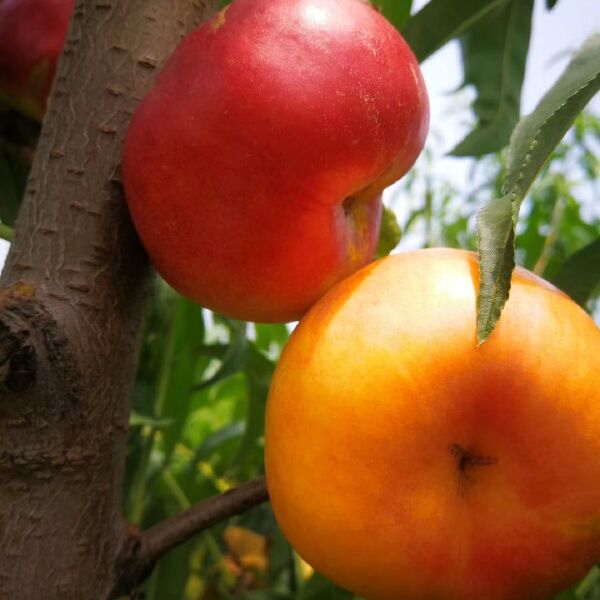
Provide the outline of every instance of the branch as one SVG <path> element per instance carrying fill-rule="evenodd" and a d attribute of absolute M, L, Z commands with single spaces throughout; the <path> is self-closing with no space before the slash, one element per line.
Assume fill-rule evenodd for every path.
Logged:
<path fill-rule="evenodd" d="M 77 0 L 69 33 L 58 70 L 8 256 L 0 280 L 0 600 L 86 598 L 106 600 L 115 586 L 114 562 L 129 534 L 122 523 L 122 491 L 129 409 L 142 333 L 142 322 L 153 279 L 150 264 L 130 222 L 120 179 L 122 144 L 131 115 L 152 84 L 156 73 L 184 35 L 216 8 L 219 0 Z"/>
<path fill-rule="evenodd" d="M 185 542 L 198 533 L 226 519 L 244 512 L 268 500 L 268 494 L 264 478 L 260 478 L 237 487 L 224 493 L 210 498 L 171 518 L 167 519 L 144 532 L 132 531 L 122 550 L 116 566 L 118 583 L 111 597 L 127 594 L 137 587 L 151 572 L 158 559 L 170 550 Z"/>
<path fill-rule="evenodd" d="M 142 554 L 147 562 L 154 562 L 172 548 L 183 543 L 199 532 L 229 517 L 240 514 L 251 508 L 268 500 L 268 494 L 264 479 L 261 478 L 247 483 L 202 502 L 181 513 L 162 522 L 143 533 L 141 537 L 142 543 Z"/>

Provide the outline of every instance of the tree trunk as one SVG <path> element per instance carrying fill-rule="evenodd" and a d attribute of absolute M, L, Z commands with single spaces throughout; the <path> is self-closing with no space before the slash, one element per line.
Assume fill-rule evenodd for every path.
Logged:
<path fill-rule="evenodd" d="M 77 5 L 47 113 L 11 249 L 2 275 L 0 293 L 0 600 L 108 599 L 119 575 L 115 573 L 117 557 L 128 535 L 121 516 L 122 485 L 129 406 L 145 303 L 148 296 L 152 270 L 129 222 L 123 197 L 119 168 L 122 140 L 133 109 L 149 87 L 159 67 L 183 35 L 213 8 L 217 0 L 80 0 Z"/>

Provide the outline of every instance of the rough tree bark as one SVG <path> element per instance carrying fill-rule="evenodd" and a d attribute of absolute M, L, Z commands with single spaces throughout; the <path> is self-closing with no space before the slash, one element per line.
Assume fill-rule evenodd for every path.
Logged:
<path fill-rule="evenodd" d="M 125 207 L 119 175 L 120 147 L 133 109 L 153 80 L 156 70 L 185 33 L 215 8 L 217 0 L 79 0 L 77 6 L 33 166 L 10 253 L 1 279 L 0 298 L 0 598 L 4 600 L 107 599 L 116 585 L 115 560 L 129 537 L 121 516 L 121 493 L 130 395 L 135 368 L 142 318 L 151 275 L 149 264 L 131 228 Z"/>

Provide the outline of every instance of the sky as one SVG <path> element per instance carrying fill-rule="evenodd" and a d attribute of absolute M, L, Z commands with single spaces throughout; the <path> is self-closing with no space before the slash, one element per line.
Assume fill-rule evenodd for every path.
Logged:
<path fill-rule="evenodd" d="M 545 92 L 559 76 L 568 62 L 569 55 L 578 48 L 591 33 L 600 31 L 600 0 L 559 0 L 553 11 L 546 11 L 544 0 L 536 0 L 532 36 L 522 99 L 522 113 L 526 114 L 532 111 Z M 430 136 L 430 148 L 435 144 L 434 153 L 440 158 L 436 162 L 436 168 L 460 188 L 468 176 L 469 160 L 452 158 L 444 156 L 468 131 L 468 124 L 463 115 L 453 119 L 449 117 L 458 100 L 450 93 L 461 85 L 462 75 L 458 44 L 453 41 L 426 61 L 422 67 L 430 98 L 431 114 L 431 130 L 442 133 L 442 147 L 438 147 L 440 138 Z M 0 270 L 3 264 L 8 247 L 7 242 L 0 240 Z M 592 109 L 600 115 L 600 94 L 592 102 Z M 414 11 L 425 5 L 427 0 L 415 0 Z"/>

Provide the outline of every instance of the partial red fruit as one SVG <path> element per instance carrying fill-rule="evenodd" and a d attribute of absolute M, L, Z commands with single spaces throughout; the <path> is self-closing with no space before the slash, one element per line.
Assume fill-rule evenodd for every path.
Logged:
<path fill-rule="evenodd" d="M 58 60 L 61 55 L 75 0 L 0 0 L 0 100 L 20 110 L 32 118 L 41 119 L 45 111 L 46 100 L 51 88 Z"/>

